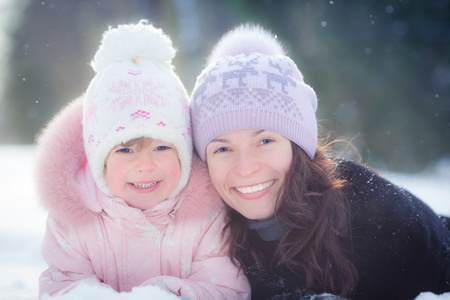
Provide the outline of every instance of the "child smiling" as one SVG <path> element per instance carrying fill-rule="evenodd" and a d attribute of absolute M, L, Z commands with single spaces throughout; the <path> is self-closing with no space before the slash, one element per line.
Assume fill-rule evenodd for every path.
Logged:
<path fill-rule="evenodd" d="M 174 72 L 171 61 L 175 54 L 169 38 L 160 30 L 142 21 L 135 25 L 122 25 L 106 32 L 92 63 L 96 74 L 83 97 L 71 103 L 51 121 L 38 140 L 37 185 L 42 204 L 50 211 L 41 253 L 50 267 L 42 273 L 40 280 L 40 294 L 58 295 L 66 293 L 82 282 L 111 288 L 118 292 L 129 292 L 134 286 L 163 285 L 173 294 L 191 299 L 240 299 L 249 297 L 249 283 L 241 271 L 228 258 L 221 239 L 221 232 L 224 225 L 225 209 L 210 183 L 205 165 L 193 154 L 189 110 L 185 88 Z"/>
<path fill-rule="evenodd" d="M 177 149 L 171 144 L 157 139 L 145 138 L 139 138 L 117 146 L 111 150 L 106 160 L 105 167 L 105 178 L 108 186 L 113 194 L 122 199 L 130 206 L 144 210 L 149 209 L 167 199 L 172 192 L 177 186 L 181 176 L 181 172 Z"/>

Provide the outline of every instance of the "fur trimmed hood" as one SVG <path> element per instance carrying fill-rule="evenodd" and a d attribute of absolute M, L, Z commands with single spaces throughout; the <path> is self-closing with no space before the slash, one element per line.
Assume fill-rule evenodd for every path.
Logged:
<path fill-rule="evenodd" d="M 68 225 L 72 225 L 88 223 L 99 214 L 102 210 L 96 193 L 101 193 L 96 187 L 88 167 L 83 140 L 83 128 L 82 121 L 84 96 L 71 102 L 58 113 L 54 117 L 41 132 L 37 138 L 36 181 L 38 193 L 43 206 L 61 222 Z M 192 163 L 192 167 L 189 180 L 186 186 L 176 198 L 178 201 L 182 201 L 177 207 L 177 214 L 186 218 L 199 218 L 213 213 L 223 209 L 224 205 L 210 181 L 206 165 L 195 154 Z"/>

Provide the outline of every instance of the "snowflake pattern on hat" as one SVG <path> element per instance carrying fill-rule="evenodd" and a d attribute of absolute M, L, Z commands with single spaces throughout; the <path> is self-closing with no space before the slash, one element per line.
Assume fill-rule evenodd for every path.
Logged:
<path fill-rule="evenodd" d="M 279 54 L 266 53 L 262 51 L 229 55 L 225 55 L 211 62 L 198 77 L 190 100 L 194 139 L 196 149 L 202 160 L 206 160 L 206 147 L 210 141 L 219 136 L 228 132 L 245 129 L 262 129 L 277 132 L 297 144 L 313 159 L 317 141 L 317 124 L 315 113 L 317 106 L 317 98 L 313 89 L 303 81 L 303 77 L 296 65 L 289 57 Z M 238 28 L 218 44 L 234 54 L 233 47 L 242 48 L 248 39 L 254 39 L 255 28 Z M 268 44 L 273 45 L 273 37 L 265 33 L 261 36 L 258 31 L 258 43 L 264 48 Z"/>
<path fill-rule="evenodd" d="M 104 34 L 103 41 L 108 39 L 108 50 L 102 43 L 95 57 L 95 63 L 93 67 L 98 71 L 86 91 L 83 122 L 83 130 L 86 152 L 89 164 L 95 180 L 100 189 L 107 194 L 111 195 L 104 176 L 104 161 L 112 148 L 120 144 L 136 138 L 143 137 L 158 139 L 173 144 L 178 152 L 182 171 L 179 185 L 173 192 L 170 197 L 175 196 L 185 185 L 189 176 L 192 153 L 192 141 L 188 98 L 185 88 L 173 70 L 170 59 L 166 61 L 161 60 L 170 58 L 170 53 L 174 52 L 169 41 L 161 32 L 150 25 L 140 23 L 136 25 L 123 25 L 115 29 L 111 29 Z M 125 34 L 128 42 L 126 46 L 121 42 L 124 37 L 120 34 Z M 148 49 L 143 52 L 141 44 L 148 45 Z"/>

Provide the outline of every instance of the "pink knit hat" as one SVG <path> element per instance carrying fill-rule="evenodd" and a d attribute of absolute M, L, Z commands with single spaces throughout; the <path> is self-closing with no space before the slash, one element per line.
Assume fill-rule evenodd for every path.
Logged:
<path fill-rule="evenodd" d="M 170 38 L 161 31 L 144 21 L 137 24 L 121 25 L 116 28 L 111 28 L 105 32 L 99 48 L 91 64 L 96 73 L 87 90 L 85 97 L 83 121 L 84 143 L 89 166 L 98 187 L 106 194 L 113 195 L 106 183 L 104 172 L 104 162 L 111 149 L 115 146 L 136 138 L 145 137 L 162 140 L 173 144 L 177 149 L 181 167 L 181 177 L 178 185 L 169 198 L 176 196 L 187 183 L 190 172 L 193 147 L 190 125 L 190 119 L 187 94 L 183 85 L 173 69 L 172 60 L 175 54 Z"/>
<path fill-rule="evenodd" d="M 317 135 L 317 123 L 315 113 L 317 106 L 317 98 L 313 89 L 303 81 L 303 77 L 296 65 L 290 58 L 286 56 L 281 45 L 273 35 L 257 26 L 243 25 L 226 34 L 215 47 L 208 61 L 208 65 L 198 77 L 190 102 L 194 141 L 195 147 L 201 159 L 206 161 L 206 147 L 215 138 L 228 132 L 245 129 L 262 129 L 277 132 L 297 144 L 313 159 L 316 151 Z"/>

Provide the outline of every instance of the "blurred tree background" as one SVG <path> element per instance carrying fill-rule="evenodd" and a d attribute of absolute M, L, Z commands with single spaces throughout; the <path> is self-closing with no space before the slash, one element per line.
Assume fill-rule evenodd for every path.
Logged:
<path fill-rule="evenodd" d="M 225 32 L 244 22 L 258 23 L 276 34 L 319 97 L 318 119 L 328 121 L 335 137 L 357 137 L 356 144 L 365 161 L 375 167 L 407 172 L 417 172 L 440 160 L 450 159 L 450 0 L 368 0 L 362 1 L 340 0 L 321 1 L 313 0 L 230 0 L 226 1 L 178 0 L 145 1 L 105 0 L 78 1 L 62 0 L 0 0 L 0 144 L 31 144 L 38 132 L 52 116 L 68 102 L 85 91 L 94 74 L 89 64 L 99 44 L 102 34 L 108 27 L 126 23 L 135 23 L 144 17 L 170 35 L 178 52 L 174 62 L 178 73 L 190 93 L 212 47 Z"/>

